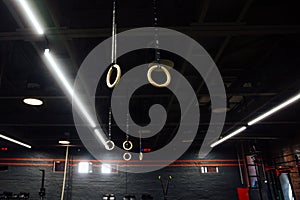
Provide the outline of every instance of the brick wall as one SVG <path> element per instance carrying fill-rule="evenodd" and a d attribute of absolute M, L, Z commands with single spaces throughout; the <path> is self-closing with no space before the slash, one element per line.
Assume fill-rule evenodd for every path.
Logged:
<path fill-rule="evenodd" d="M 163 178 L 171 175 L 173 178 L 169 188 L 169 199 L 185 199 L 197 200 L 201 199 L 210 200 L 214 199 L 219 200 L 232 200 L 237 199 L 236 187 L 241 187 L 238 167 L 236 166 L 237 162 L 232 159 L 236 159 L 234 151 L 213 151 L 206 159 L 210 159 L 213 164 L 220 165 L 218 174 L 200 174 L 200 165 L 205 165 L 206 163 L 199 160 L 194 162 L 197 158 L 197 152 L 191 150 L 180 159 L 190 159 L 194 161 L 190 166 L 179 167 L 172 166 L 153 172 L 141 174 L 127 174 L 127 192 L 134 194 L 138 197 L 143 193 L 150 193 L 157 199 L 163 199 L 162 191 L 160 183 L 157 178 L 160 174 Z M 7 158 L 44 158 L 64 159 L 64 152 L 62 148 L 61 150 L 48 152 L 40 150 L 17 152 L 18 153 L 7 152 L 0 154 L 0 163 L 7 163 L 10 169 L 6 172 L 0 172 L 0 192 L 5 191 L 11 191 L 16 193 L 23 192 L 30 192 L 32 199 L 38 199 L 38 193 L 41 185 L 41 173 L 38 169 L 45 169 L 46 173 L 45 188 L 46 186 L 47 199 L 53 200 L 60 199 L 63 173 L 53 173 L 52 168 L 53 160 L 46 161 L 20 160 L 7 160 Z M 126 191 L 126 174 L 122 172 L 115 174 L 101 174 L 99 166 L 94 166 L 92 174 L 78 174 L 75 161 L 74 166 L 70 167 L 70 171 L 66 194 L 68 199 L 83 200 L 100 199 L 101 195 L 105 193 L 115 193 L 120 200 Z M 70 154 L 72 159 L 91 159 L 90 155 L 83 150 L 80 152 L 74 149 Z M 26 162 L 29 166 L 25 166 Z"/>
<path fill-rule="evenodd" d="M 300 140 L 299 136 L 295 136 L 297 137 L 287 140 L 281 140 L 276 142 L 272 142 L 270 146 L 268 147 L 269 153 L 269 158 L 276 157 L 276 162 L 286 162 L 279 165 L 287 165 L 293 168 L 290 172 L 290 175 L 296 199 L 300 199 L 300 179 L 299 170 L 295 161 L 295 155 L 297 152 L 299 157 L 300 156 L 299 152 L 300 148 L 299 142 Z"/>

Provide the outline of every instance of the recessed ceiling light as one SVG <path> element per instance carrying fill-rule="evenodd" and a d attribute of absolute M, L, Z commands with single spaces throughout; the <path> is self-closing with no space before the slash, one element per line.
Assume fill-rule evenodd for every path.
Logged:
<path fill-rule="evenodd" d="M 219 107 L 221 108 L 216 108 L 212 110 L 212 112 L 217 113 L 224 113 L 230 110 L 228 107 Z"/>
<path fill-rule="evenodd" d="M 43 101 L 39 99 L 33 98 L 27 98 L 23 99 L 23 101 L 24 103 L 29 105 L 38 106 L 43 104 Z"/>
<path fill-rule="evenodd" d="M 57 143 L 61 144 L 66 145 L 70 144 L 70 142 L 65 140 L 62 140 Z"/>
<path fill-rule="evenodd" d="M 192 140 L 182 140 L 183 143 L 192 143 L 194 141 Z"/>

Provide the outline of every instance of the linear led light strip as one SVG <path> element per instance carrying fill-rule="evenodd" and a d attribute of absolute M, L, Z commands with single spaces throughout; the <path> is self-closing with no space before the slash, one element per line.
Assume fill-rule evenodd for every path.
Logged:
<path fill-rule="evenodd" d="M 9 141 L 20 145 L 28 148 L 31 148 L 31 146 L 16 140 L 9 137 L 5 136 L 1 134 L 0 133 L 0 138 L 4 139 Z"/>
<path fill-rule="evenodd" d="M 44 34 L 44 31 L 40 24 L 39 25 L 38 21 L 31 10 L 27 2 L 28 1 L 22 0 L 18 0 L 18 1 L 29 20 L 32 24 L 36 30 L 37 33 L 41 35 Z M 19 145 L 29 148 L 31 148 L 31 146 L 16 140 L 1 134 L 0 133 L 0 138 L 1 138 Z"/>
<path fill-rule="evenodd" d="M 53 74 L 57 76 L 60 82 L 66 90 L 79 110 L 80 113 L 82 114 L 89 124 L 93 129 L 96 136 L 103 144 L 108 150 L 108 146 L 105 139 L 101 133 L 96 127 L 96 124 L 78 97 L 74 93 L 73 89 L 69 82 L 67 80 L 60 68 L 48 49 L 44 50 L 44 54 L 47 60 L 51 67 L 50 69 L 53 73 Z M 22 8 L 25 13 L 35 29 L 37 33 L 41 35 L 44 34 L 44 31 L 33 12 L 28 3 L 26 0 L 18 0 L 18 1 Z"/>
<path fill-rule="evenodd" d="M 82 103 L 76 95 L 75 95 L 72 87 L 66 79 L 64 75 L 55 61 L 53 57 L 50 53 L 49 49 L 46 49 L 44 53 L 44 54 L 47 59 L 49 63 L 52 68 L 51 68 L 56 76 L 57 76 L 62 84 L 65 88 L 69 94 L 72 99 L 73 97 L 73 102 L 77 105 L 81 112 L 84 116 L 91 126 L 92 128 L 96 128 L 96 124 L 91 117 L 87 111 L 84 107 Z"/>
<path fill-rule="evenodd" d="M 281 104 L 277 106 L 265 113 L 254 119 L 249 122 L 248 121 L 248 126 L 250 126 L 256 123 L 269 116 L 285 107 L 296 101 L 300 99 L 300 94 L 297 95 L 289 99 Z"/>
<path fill-rule="evenodd" d="M 210 145 L 212 147 L 214 147 L 225 141 L 234 136 L 240 133 L 246 129 L 248 127 L 244 126 L 240 128 L 229 134 L 217 141 Z"/>
<path fill-rule="evenodd" d="M 44 31 L 42 27 L 38 21 L 34 14 L 30 8 L 30 7 L 27 1 L 25 0 L 18 0 L 18 1 L 27 17 L 28 17 L 29 21 L 31 22 L 33 26 L 36 30 L 37 33 L 41 35 L 44 34 Z"/>
<path fill-rule="evenodd" d="M 295 102 L 300 99 L 300 93 L 290 98 L 284 102 L 277 106 L 273 108 L 267 112 L 261 115 L 247 123 L 248 126 L 250 126 L 264 119 L 278 111 L 291 104 Z M 248 127 L 244 126 L 227 135 L 223 138 L 219 140 L 218 140 L 210 145 L 212 147 L 214 147 L 218 145 L 232 137 L 236 135 L 245 130 Z"/>
<path fill-rule="evenodd" d="M 74 95 L 74 91 L 72 87 L 68 81 L 67 80 L 60 68 L 48 49 L 46 49 L 44 53 L 45 56 L 51 67 L 50 70 L 52 70 L 53 74 L 57 76 L 59 78 L 58 79 L 66 90 L 71 98 L 72 98 L 73 102 L 79 110 L 80 113 L 82 114 L 89 124 L 94 130 L 95 135 L 97 136 L 103 145 L 107 148 L 108 148 L 106 141 L 101 133 L 97 128 L 96 130 L 96 124 L 90 115 L 87 110 L 84 106 L 81 101 L 75 93 Z"/>

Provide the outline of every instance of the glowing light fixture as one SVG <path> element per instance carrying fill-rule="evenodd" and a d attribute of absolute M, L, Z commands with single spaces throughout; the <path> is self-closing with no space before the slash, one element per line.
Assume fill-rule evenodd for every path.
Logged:
<path fill-rule="evenodd" d="M 96 124 L 90 115 L 85 107 L 82 103 L 82 102 L 74 92 L 73 88 L 66 78 L 56 61 L 52 54 L 51 54 L 49 49 L 45 49 L 44 54 L 50 66 L 50 70 L 56 77 L 57 75 L 58 80 L 63 87 L 67 92 L 67 93 L 72 100 L 79 113 L 83 116 L 88 123 L 94 130 L 94 132 L 96 136 L 101 142 L 105 147 L 107 149 L 109 148 L 105 139 L 102 133 L 96 128 Z"/>
<path fill-rule="evenodd" d="M 55 75 L 57 76 L 59 80 L 65 88 L 71 97 L 73 97 L 73 89 L 69 82 L 67 80 L 65 76 L 61 70 L 57 63 L 53 57 L 53 55 L 51 54 L 49 49 L 45 49 L 44 54 L 48 61 L 54 74 Z"/>
<path fill-rule="evenodd" d="M 230 109 L 227 107 L 219 107 L 221 108 L 216 108 L 212 110 L 212 112 L 217 113 L 224 113 L 229 111 Z"/>
<path fill-rule="evenodd" d="M 89 114 L 86 109 L 83 105 L 79 98 L 75 95 L 72 87 L 61 70 L 60 69 L 60 68 L 48 49 L 46 49 L 44 53 L 44 54 L 48 61 L 50 65 L 54 75 L 55 75 L 59 78 L 58 79 L 64 87 L 70 96 L 70 97 L 76 105 L 80 111 L 89 123 L 93 129 L 94 127 L 95 129 L 96 125 L 95 123 Z"/>
<path fill-rule="evenodd" d="M 23 102 L 26 104 L 35 106 L 39 106 L 43 104 L 43 101 L 39 99 L 33 98 L 27 98 L 23 99 Z"/>
<path fill-rule="evenodd" d="M 21 142 L 11 138 L 4 135 L 0 134 L 0 138 L 1 138 L 14 143 L 25 147 L 27 148 L 31 148 L 31 146 L 27 144 Z"/>
<path fill-rule="evenodd" d="M 57 143 L 64 145 L 69 145 L 70 143 L 71 142 L 64 140 L 62 140 Z"/>
<path fill-rule="evenodd" d="M 110 164 L 102 164 L 101 169 L 101 173 L 106 174 L 112 173 L 112 169 Z"/>
<path fill-rule="evenodd" d="M 102 135 L 99 129 L 94 129 L 94 132 L 97 137 L 101 142 L 102 143 L 103 143 L 106 149 L 109 149 L 110 148 L 107 143 L 108 143 L 108 140 L 107 142 L 103 136 L 103 133 Z"/>
<path fill-rule="evenodd" d="M 225 141 L 234 136 L 240 133 L 246 129 L 248 127 L 244 126 L 227 135 L 219 140 L 215 142 L 210 145 L 212 147 L 214 147 Z"/>
<path fill-rule="evenodd" d="M 300 99 L 300 93 L 295 96 L 289 99 L 277 106 L 265 113 L 254 119 L 249 122 L 248 121 L 248 126 L 250 126 L 260 121 L 276 112 L 291 104 L 292 103 L 293 103 Z"/>
<path fill-rule="evenodd" d="M 44 31 L 42 27 L 38 21 L 36 16 L 34 14 L 27 1 L 28 0 L 17 0 L 21 6 L 24 12 L 28 18 L 29 20 L 32 24 L 32 25 L 35 29 L 37 33 L 41 35 L 44 34 Z"/>
<path fill-rule="evenodd" d="M 91 173 L 92 171 L 92 163 L 88 162 L 79 162 L 78 165 L 78 173 Z"/>

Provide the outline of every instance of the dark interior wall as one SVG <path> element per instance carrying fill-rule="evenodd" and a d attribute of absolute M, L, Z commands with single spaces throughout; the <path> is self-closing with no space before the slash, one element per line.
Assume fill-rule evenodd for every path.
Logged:
<path fill-rule="evenodd" d="M 163 199 L 162 191 L 158 176 L 167 178 L 170 174 L 173 178 L 169 188 L 169 199 L 190 199 L 194 200 L 203 199 L 230 200 L 237 199 L 236 188 L 241 186 L 235 151 L 234 150 L 222 151 L 218 150 L 210 153 L 208 157 L 200 160 L 197 156 L 197 151 L 191 150 L 180 159 L 179 166 L 169 166 L 154 172 L 139 174 L 127 174 L 127 192 L 134 194 L 139 198 L 143 193 L 149 193 L 156 199 Z M 46 173 L 45 188 L 46 186 L 47 199 L 60 199 L 63 176 L 63 173 L 55 173 L 51 170 L 54 159 L 63 159 L 65 153 L 63 148 L 49 152 L 41 150 L 29 150 L 17 152 L 1 152 L 0 157 L 0 161 L 1 165 L 8 165 L 9 169 L 5 172 L 0 172 L 0 192 L 5 191 L 10 191 L 15 193 L 24 192 L 30 192 L 32 199 L 38 199 L 38 193 L 41 186 L 41 173 L 38 169 L 45 169 Z M 126 175 L 123 171 L 116 174 L 101 174 L 100 166 L 93 166 L 93 173 L 89 174 L 78 174 L 77 159 L 83 160 L 92 159 L 90 155 L 82 149 L 79 153 L 76 148 L 70 148 L 70 164 L 74 164 L 69 169 L 69 178 L 66 187 L 67 188 L 66 197 L 76 200 L 82 199 L 97 199 L 105 193 L 115 193 L 119 200 L 126 192 Z M 201 174 L 200 167 L 207 165 L 219 166 L 219 174 Z M 16 159 L 17 158 L 31 158 L 30 160 Z M 183 160 L 186 160 L 182 166 Z"/>
<path fill-rule="evenodd" d="M 277 168 L 279 166 L 290 166 L 291 168 L 289 174 L 294 193 L 296 199 L 300 199 L 300 188 L 299 163 L 296 162 L 296 158 L 295 157 L 297 156 L 299 161 L 300 155 L 300 136 L 298 135 L 295 136 L 291 138 L 286 138 L 286 140 L 281 140 L 273 141 L 268 145 L 267 150 L 269 159 L 274 158 L 269 161 L 273 161 L 273 163 L 277 164 Z"/>

